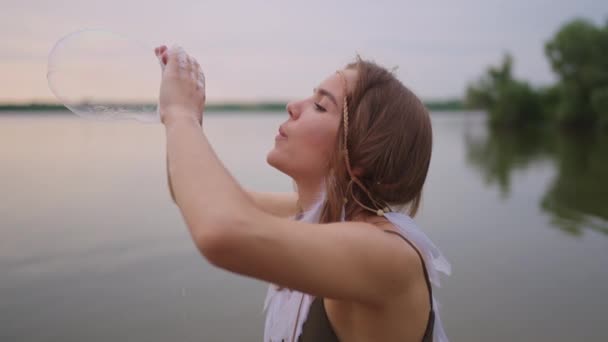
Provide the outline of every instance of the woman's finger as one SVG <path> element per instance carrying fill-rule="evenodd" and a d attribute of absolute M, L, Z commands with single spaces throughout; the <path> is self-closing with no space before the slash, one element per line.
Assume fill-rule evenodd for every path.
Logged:
<path fill-rule="evenodd" d="M 165 45 L 161 45 L 161 46 L 156 47 L 154 51 L 156 56 L 159 57 L 167 50 L 167 47 Z"/>
<path fill-rule="evenodd" d="M 166 66 L 168 64 L 168 60 L 169 56 L 168 55 L 168 50 L 167 52 L 166 50 L 162 52 L 160 58 L 161 58 L 161 62 Z"/>
<path fill-rule="evenodd" d="M 178 73 L 180 69 L 183 69 L 184 67 L 186 57 L 184 56 L 185 52 L 181 47 L 175 46 L 166 51 L 163 55 L 163 61 L 166 65 L 167 71 Z"/>
<path fill-rule="evenodd" d="M 196 69 L 196 64 L 195 66 L 196 61 L 195 60 L 192 56 L 188 55 L 188 69 L 190 72 L 194 72 Z"/>

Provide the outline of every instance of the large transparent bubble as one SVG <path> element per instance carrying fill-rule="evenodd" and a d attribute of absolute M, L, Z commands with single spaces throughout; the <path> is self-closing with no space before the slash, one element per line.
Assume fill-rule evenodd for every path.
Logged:
<path fill-rule="evenodd" d="M 48 59 L 48 85 L 59 101 L 76 114 L 83 117 L 103 120 L 132 119 L 144 122 L 160 122 L 157 103 L 161 77 L 161 65 L 154 53 L 153 47 L 117 33 L 103 30 L 83 30 L 69 34 L 58 41 L 50 53 Z"/>

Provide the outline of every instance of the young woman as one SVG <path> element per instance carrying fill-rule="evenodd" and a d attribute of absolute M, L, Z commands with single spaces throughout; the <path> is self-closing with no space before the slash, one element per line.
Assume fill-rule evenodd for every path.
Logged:
<path fill-rule="evenodd" d="M 165 64 L 159 98 L 161 118 L 166 128 L 169 184 L 196 246 L 210 263 L 225 270 L 270 282 L 265 304 L 266 318 L 264 341 L 446 341 L 432 293 L 431 281 L 438 286 L 438 272 L 450 273 L 450 267 L 439 251 L 411 219 L 417 212 L 431 157 L 432 131 L 428 112 L 420 100 L 387 70 L 373 63 L 359 59 L 328 77 L 315 88 L 311 96 L 287 105 L 289 117 L 279 128 L 274 147 L 267 155 L 267 163 L 293 178 L 297 192 L 283 194 L 254 192 L 243 189 L 220 162 L 201 129 L 205 101 L 204 78 L 196 61 L 181 49 L 156 48 L 156 53 Z"/>

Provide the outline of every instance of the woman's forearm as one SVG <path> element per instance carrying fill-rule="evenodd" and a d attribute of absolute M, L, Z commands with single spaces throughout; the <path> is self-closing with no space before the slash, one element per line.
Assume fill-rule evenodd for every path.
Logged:
<path fill-rule="evenodd" d="M 215 229 L 219 226 L 218 222 L 224 222 L 231 217 L 246 212 L 254 206 L 252 201 L 224 166 L 216 155 L 198 123 L 193 120 L 180 119 L 165 123 L 167 142 L 167 157 L 169 177 L 176 202 L 191 232 L 195 237 L 208 232 L 204 230 Z"/>

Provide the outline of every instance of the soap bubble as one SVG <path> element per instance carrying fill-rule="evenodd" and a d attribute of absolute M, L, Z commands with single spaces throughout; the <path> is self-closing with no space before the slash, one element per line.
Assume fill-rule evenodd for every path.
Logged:
<path fill-rule="evenodd" d="M 154 48 L 119 34 L 103 30 L 83 30 L 68 34 L 57 42 L 49 54 L 47 79 L 51 90 L 61 103 L 76 114 L 83 117 L 103 120 L 126 119 L 133 119 L 144 122 L 160 122 L 157 103 L 161 77 L 161 65 L 154 53 Z"/>

